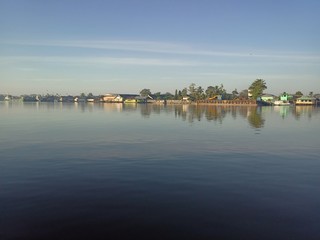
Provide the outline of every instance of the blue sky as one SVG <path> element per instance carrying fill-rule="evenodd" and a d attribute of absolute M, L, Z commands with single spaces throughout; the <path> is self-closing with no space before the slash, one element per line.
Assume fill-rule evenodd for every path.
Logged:
<path fill-rule="evenodd" d="M 236 88 L 240 91 L 247 88 L 257 77 L 266 80 L 268 88 L 265 92 L 278 94 L 284 91 L 291 92 L 301 91 L 306 94 L 320 91 L 320 0 L 288 1 L 259 1 L 171 0 L 154 1 L 150 0 L 84 1 L 67 0 L 63 1 L 19 0 L 12 1 L 1 0 L 0 8 L 0 93 L 18 94 L 29 93 L 41 93 L 78 94 L 82 92 L 98 94 L 111 93 L 137 93 L 144 88 L 149 88 L 153 92 L 170 92 L 187 87 L 192 83 L 203 88 L 223 84 L 229 93 Z"/>

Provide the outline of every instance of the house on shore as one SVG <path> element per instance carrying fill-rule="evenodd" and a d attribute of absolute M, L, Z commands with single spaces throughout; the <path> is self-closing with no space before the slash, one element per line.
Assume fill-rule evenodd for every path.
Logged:
<path fill-rule="evenodd" d="M 284 93 L 280 96 L 280 100 L 283 101 L 290 102 L 294 100 L 294 96 L 292 94 Z"/>
<path fill-rule="evenodd" d="M 315 97 L 303 96 L 297 99 L 296 100 L 295 104 L 298 105 L 315 105 L 316 103 L 316 99 Z"/>
<path fill-rule="evenodd" d="M 101 95 L 100 102 L 111 103 L 115 103 L 132 102 L 136 102 L 136 97 L 140 96 L 141 95 L 133 94 L 106 94 L 102 96 Z"/>
<path fill-rule="evenodd" d="M 70 95 L 66 96 L 59 96 L 61 97 L 57 100 L 60 102 L 76 102 L 78 101 L 78 97 L 74 97 Z"/>
<path fill-rule="evenodd" d="M 106 94 L 100 97 L 100 102 L 115 102 L 117 98 L 119 95 L 117 94 Z"/>
<path fill-rule="evenodd" d="M 137 97 L 141 96 L 137 94 L 120 94 L 117 96 L 118 102 L 129 103 L 136 103 L 137 101 L 136 102 L 136 97 Z"/>
<path fill-rule="evenodd" d="M 277 98 L 275 95 L 271 94 L 265 94 L 261 95 L 260 100 L 261 98 L 261 101 L 267 102 L 271 102 L 270 103 L 275 101 Z"/>
<path fill-rule="evenodd" d="M 135 94 L 104 94 L 100 99 L 101 102 L 112 103 L 151 103 L 156 102 L 153 98 L 153 97 L 149 95 L 147 96 L 143 96 Z"/>

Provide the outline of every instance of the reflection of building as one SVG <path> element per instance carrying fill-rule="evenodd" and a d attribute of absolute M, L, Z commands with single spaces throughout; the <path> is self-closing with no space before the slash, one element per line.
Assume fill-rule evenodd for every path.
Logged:
<path fill-rule="evenodd" d="M 290 111 L 290 106 L 275 106 L 274 109 L 275 111 L 280 113 L 280 116 L 284 117 L 288 115 Z"/>
<path fill-rule="evenodd" d="M 313 108 L 309 106 L 305 105 L 300 105 L 302 106 L 296 106 L 295 109 L 295 113 L 298 114 L 308 114 L 312 112 L 314 110 L 312 110 Z"/>

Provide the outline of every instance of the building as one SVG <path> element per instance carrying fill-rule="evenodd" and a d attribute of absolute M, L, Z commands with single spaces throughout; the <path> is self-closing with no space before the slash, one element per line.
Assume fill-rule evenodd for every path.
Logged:
<path fill-rule="evenodd" d="M 114 102 L 118 95 L 116 94 L 106 94 L 102 96 L 101 95 L 100 101 L 103 102 Z"/>
<path fill-rule="evenodd" d="M 280 96 L 280 100 L 283 101 L 292 101 L 293 99 L 293 95 L 287 94 L 288 93 L 284 93 Z"/>
<path fill-rule="evenodd" d="M 262 100 L 260 101 L 269 102 L 273 102 L 276 98 L 276 96 L 272 94 L 264 94 L 262 95 L 261 95 L 260 99 Z"/>
<path fill-rule="evenodd" d="M 299 105 L 315 105 L 316 103 L 316 98 L 313 97 L 303 96 L 301 97 L 297 99 L 296 98 L 296 103 L 294 104 Z"/>

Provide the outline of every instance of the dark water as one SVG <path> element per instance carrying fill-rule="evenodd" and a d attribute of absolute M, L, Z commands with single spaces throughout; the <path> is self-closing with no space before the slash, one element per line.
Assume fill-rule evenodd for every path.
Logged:
<path fill-rule="evenodd" d="M 310 107 L 215 107 L 100 104 L 30 104 L 0 102 L 0 239 L 320 239 L 320 108 Z"/>

